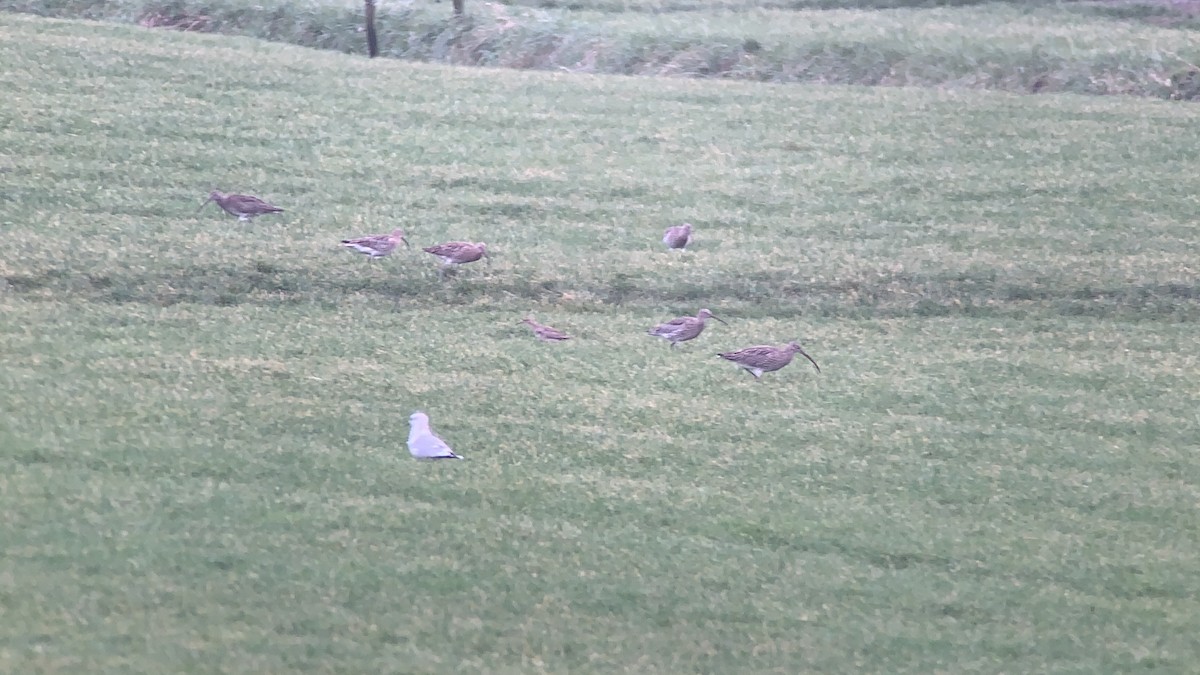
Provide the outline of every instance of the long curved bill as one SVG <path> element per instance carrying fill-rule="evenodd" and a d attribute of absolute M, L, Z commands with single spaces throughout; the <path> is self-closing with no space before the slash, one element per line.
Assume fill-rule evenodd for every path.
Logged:
<path fill-rule="evenodd" d="M 817 372 L 821 372 L 819 366 L 813 358 L 807 353 L 803 349 L 799 349 L 799 353 L 809 360 L 815 367 Z"/>

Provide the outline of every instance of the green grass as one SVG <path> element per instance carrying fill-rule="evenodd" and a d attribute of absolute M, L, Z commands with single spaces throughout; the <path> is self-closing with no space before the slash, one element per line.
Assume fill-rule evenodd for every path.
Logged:
<path fill-rule="evenodd" d="M 1200 108 L 1150 100 L 730 83 L 461 69 L 349 57 L 257 41 L 0 15 L 0 316 L 0 672 L 1129 672 L 1185 672 L 1194 667 L 1200 611 L 1195 510 L 1200 473 L 1195 336 L 1200 314 L 1196 227 Z M 487 241 L 495 258 L 438 283 L 432 260 L 416 248 L 374 265 L 338 247 L 339 238 L 405 226 L 415 247 L 455 238 Z M 824 372 L 797 363 L 758 382 L 712 356 L 715 351 L 800 337 Z M 468 462 L 418 463 L 404 451 L 407 415 L 420 408 Z M 643 334 L 654 322 L 708 306 L 728 321 L 675 351 Z M 198 203 L 210 188 L 253 192 L 289 210 L 247 226 Z M 664 227 L 684 219 L 698 227 L 694 251 L 670 256 L 658 241 Z M 516 323 L 527 312 L 578 337 L 563 345 L 538 344 Z"/>
<path fill-rule="evenodd" d="M 598 0 L 583 1 L 531 0 L 514 4 L 468 2 L 468 16 L 457 21 L 444 3 L 382 3 L 378 13 L 381 55 L 402 59 L 523 69 L 764 81 L 1003 90 L 1026 93 L 1072 93 L 1145 96 L 1181 100 L 1200 99 L 1200 15 L 1160 2 L 1097 5 L 1089 2 L 946 2 L 847 0 L 808 2 L 801 0 Z M 362 7 L 356 0 L 273 0 L 253 4 L 240 0 L 37 0 L 0 0 L 0 10 L 31 12 L 46 16 L 128 22 L 153 27 L 241 35 L 351 53 L 365 52 Z"/>

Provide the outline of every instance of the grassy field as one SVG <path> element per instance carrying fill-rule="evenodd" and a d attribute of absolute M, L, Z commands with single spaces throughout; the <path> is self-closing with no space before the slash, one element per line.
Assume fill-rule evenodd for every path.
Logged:
<path fill-rule="evenodd" d="M 467 15 L 459 21 L 451 17 L 448 2 L 380 1 L 378 16 L 380 53 L 387 57 L 440 63 L 601 74 L 622 74 L 772 82 L 937 87 L 1039 93 L 1061 92 L 1200 100 L 1200 4 L 1146 0 L 1142 2 L 930 2 L 911 0 L 515 0 L 513 4 L 469 0 Z M 0 11 L 20 11 L 61 18 L 91 18 L 154 27 L 245 36 L 359 54 L 366 52 L 361 2 L 357 0 L 112 0 L 0 0 Z"/>
<path fill-rule="evenodd" d="M 1188 672 L 1200 652 L 1197 508 L 1200 497 L 1198 195 L 1200 107 L 1148 100 L 728 83 L 461 69 L 378 61 L 239 39 L 0 15 L 0 379 L 0 672 L 557 672 Z M 755 382 L 713 352 L 799 338 L 824 371 L 799 363 Z M 417 463 L 404 450 L 407 416 L 421 408 L 467 462 Z M 439 281 L 423 246 L 456 238 L 488 242 L 495 259 Z M 728 321 L 675 351 L 643 333 L 653 323 L 706 306 Z M 198 203 L 211 188 L 253 192 L 288 209 L 247 225 Z M 337 246 L 339 238 L 405 227 L 415 248 L 373 265 Z M 662 228 L 685 219 L 697 225 L 695 249 L 678 256 L 661 249 Z M 529 311 L 578 339 L 545 346 L 516 324 Z"/>

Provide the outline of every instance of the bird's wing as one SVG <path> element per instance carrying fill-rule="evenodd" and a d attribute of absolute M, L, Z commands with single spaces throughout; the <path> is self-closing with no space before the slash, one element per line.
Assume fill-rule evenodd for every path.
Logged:
<path fill-rule="evenodd" d="M 666 329 L 670 329 L 682 327 L 686 325 L 690 322 L 691 317 L 679 317 L 658 325 L 655 330 Z"/>
<path fill-rule="evenodd" d="M 774 348 L 767 346 L 752 346 L 735 351 L 723 353 L 718 355 L 726 359 L 733 361 L 738 361 L 755 362 L 768 357 L 775 352 Z"/>
<path fill-rule="evenodd" d="M 666 335 L 678 333 L 688 327 L 691 322 L 691 317 L 680 317 L 660 324 L 650 331 L 652 335 Z"/>
<path fill-rule="evenodd" d="M 480 247 L 476 245 L 467 243 L 462 245 L 454 255 L 463 262 L 473 262 L 482 258 L 484 254 L 484 250 Z"/>
<path fill-rule="evenodd" d="M 469 245 L 462 242 L 451 242 L 440 244 L 424 248 L 424 251 L 438 256 L 455 257 L 460 256 L 465 247 Z"/>
<path fill-rule="evenodd" d="M 282 212 L 283 209 L 256 197 L 251 197 L 255 205 L 262 210 L 272 212 Z"/>
<path fill-rule="evenodd" d="M 410 451 L 415 457 L 422 458 L 452 458 L 457 456 L 446 443 L 439 438 L 431 434 L 419 436 L 415 439 L 409 441 L 409 447 Z"/>
<path fill-rule="evenodd" d="M 276 211 L 281 211 L 283 210 L 259 198 L 252 195 L 230 195 L 227 199 L 237 208 L 243 210 Z"/>
<path fill-rule="evenodd" d="M 381 235 L 374 235 L 355 238 L 341 241 L 343 245 L 364 252 L 380 250 L 387 247 L 390 242 L 387 236 Z"/>
<path fill-rule="evenodd" d="M 570 336 L 561 331 L 544 325 L 541 330 L 542 336 L 549 339 L 560 340 L 565 340 L 570 339 Z"/>

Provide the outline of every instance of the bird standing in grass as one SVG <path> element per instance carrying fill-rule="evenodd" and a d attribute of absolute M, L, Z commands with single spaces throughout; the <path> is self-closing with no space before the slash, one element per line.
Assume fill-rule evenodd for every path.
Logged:
<path fill-rule="evenodd" d="M 786 366 L 793 360 L 794 354 L 799 353 L 812 362 L 818 373 L 820 369 L 814 359 L 795 341 L 791 341 L 787 345 L 780 347 L 765 345 L 753 346 L 731 352 L 719 353 L 717 355 L 736 364 L 751 373 L 757 380 L 766 372 L 771 372 L 779 370 Z"/>
<path fill-rule="evenodd" d="M 407 445 L 412 456 L 419 459 L 462 459 L 464 458 L 454 453 L 448 444 L 431 431 L 428 417 L 424 412 L 416 411 L 410 417 L 410 428 Z"/>
<path fill-rule="evenodd" d="M 571 339 L 570 336 L 554 328 L 539 323 L 531 317 L 525 317 L 521 323 L 530 326 L 536 338 L 541 341 L 546 342 L 561 342 Z"/>
<path fill-rule="evenodd" d="M 673 349 L 680 342 L 691 340 L 699 336 L 704 329 L 706 319 L 711 318 L 724 324 L 725 322 L 716 316 L 708 309 L 701 309 L 695 317 L 690 316 L 680 317 L 658 325 L 648 331 L 649 335 L 669 340 Z"/>
<path fill-rule="evenodd" d="M 347 248 L 369 256 L 370 261 L 390 255 L 397 247 L 402 240 L 407 248 L 409 244 L 402 229 L 397 228 L 389 235 L 373 235 L 350 239 L 342 240 L 341 244 Z"/>
<path fill-rule="evenodd" d="M 669 249 L 680 249 L 685 250 L 687 245 L 692 241 L 692 225 L 686 222 L 680 225 L 671 227 L 665 230 L 662 241 Z"/>
<path fill-rule="evenodd" d="M 260 215 L 283 212 L 284 210 L 252 195 L 232 194 L 226 194 L 213 190 L 200 206 L 197 212 L 210 202 L 214 202 L 227 213 L 237 216 L 240 221 L 249 221 Z"/>
<path fill-rule="evenodd" d="M 443 264 L 439 269 L 439 279 L 443 279 L 446 268 L 452 265 L 461 265 L 477 261 L 488 256 L 485 244 L 481 243 L 461 242 L 449 242 L 423 248 L 424 251 L 440 258 Z"/>

